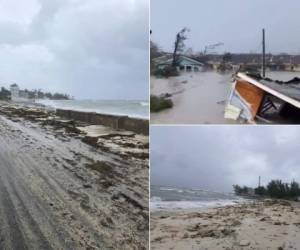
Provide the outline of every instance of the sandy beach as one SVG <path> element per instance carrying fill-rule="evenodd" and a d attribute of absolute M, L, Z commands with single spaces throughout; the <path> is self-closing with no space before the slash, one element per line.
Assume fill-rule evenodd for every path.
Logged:
<path fill-rule="evenodd" d="M 151 249 L 209 249 L 217 250 L 220 249 L 255 249 L 259 250 L 276 249 L 280 250 L 287 249 L 300 249 L 300 203 L 275 200 L 265 200 L 244 204 L 208 209 L 179 210 L 175 211 L 157 211 L 151 213 Z"/>
<path fill-rule="evenodd" d="M 114 130 L 110 128 L 82 123 L 57 117 L 53 111 L 46 111 L 39 108 L 30 108 L 4 102 L 0 102 L 0 109 L 0 249 L 148 249 L 148 137 L 131 132 Z"/>

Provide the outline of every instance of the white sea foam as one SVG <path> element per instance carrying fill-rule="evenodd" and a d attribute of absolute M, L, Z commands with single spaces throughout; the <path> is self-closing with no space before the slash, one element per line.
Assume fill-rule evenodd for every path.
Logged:
<path fill-rule="evenodd" d="M 149 102 L 140 102 L 140 105 L 145 106 L 149 106 Z"/>
<path fill-rule="evenodd" d="M 160 187 L 160 190 L 163 191 L 170 191 L 183 192 L 183 190 L 176 188 L 164 187 Z"/>
<path fill-rule="evenodd" d="M 159 211 L 188 209 L 205 208 L 221 207 L 231 205 L 236 205 L 234 204 L 245 202 L 244 200 L 224 200 L 204 201 L 163 201 L 158 197 L 152 197 L 150 201 L 150 207 L 151 211 Z"/>
<path fill-rule="evenodd" d="M 120 115 L 124 115 L 132 117 L 147 119 L 149 118 L 149 103 L 145 101 L 118 100 L 58 100 L 40 99 L 35 102 L 56 109 L 65 109 L 81 111 L 86 112 L 94 112 L 103 114 Z"/>

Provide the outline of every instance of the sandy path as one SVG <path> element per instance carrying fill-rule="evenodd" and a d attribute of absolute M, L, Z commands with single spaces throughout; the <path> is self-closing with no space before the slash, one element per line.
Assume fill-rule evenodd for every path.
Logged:
<path fill-rule="evenodd" d="M 53 131 L 42 128 L 38 124 L 23 120 L 15 122 L 0 115 L 0 249 L 146 249 L 148 244 L 148 167 L 144 162 L 121 158 L 108 152 L 103 152 L 88 145 L 75 138 L 56 135 Z"/>
<path fill-rule="evenodd" d="M 292 249 L 300 249 L 300 209 L 298 203 L 274 202 L 258 202 L 250 204 L 231 206 L 206 210 L 183 210 L 174 212 L 156 212 L 151 215 L 151 249 L 200 249 L 215 250 L 228 249 L 239 250 L 243 249 L 268 250 L 279 249 L 277 250 Z"/>

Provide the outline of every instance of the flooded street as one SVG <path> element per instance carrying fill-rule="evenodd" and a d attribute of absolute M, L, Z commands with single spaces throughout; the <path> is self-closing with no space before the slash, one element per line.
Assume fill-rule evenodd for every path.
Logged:
<path fill-rule="evenodd" d="M 268 70 L 266 73 L 266 77 L 276 80 L 286 81 L 290 80 L 295 77 L 300 77 L 300 72 L 291 72 L 275 71 L 270 71 L 268 72 Z"/>
<path fill-rule="evenodd" d="M 176 77 L 172 77 L 168 79 L 161 79 L 151 78 L 151 94 L 158 95 L 164 93 L 169 93 L 173 95 L 172 98 L 174 104 L 173 108 L 157 113 L 151 113 L 151 123 L 172 123 L 209 124 L 216 123 L 220 124 L 225 123 L 233 123 L 224 118 L 224 110 L 227 98 L 230 92 L 232 81 L 232 74 L 222 74 L 212 71 L 208 72 L 189 73 Z"/>
<path fill-rule="evenodd" d="M 176 77 L 171 77 L 167 79 L 158 79 L 154 77 L 151 77 L 151 94 L 158 95 L 168 93 L 172 95 L 172 99 L 174 106 L 170 109 L 164 110 L 158 113 L 151 113 L 151 120 L 152 124 L 233 124 L 238 123 L 237 121 L 225 119 L 224 116 L 224 111 L 227 99 L 229 95 L 233 81 L 231 73 L 222 74 L 214 71 L 207 71 L 209 72 L 190 73 L 186 73 Z M 289 80 L 300 75 L 298 72 L 277 72 L 267 72 L 265 76 L 278 80 Z"/>

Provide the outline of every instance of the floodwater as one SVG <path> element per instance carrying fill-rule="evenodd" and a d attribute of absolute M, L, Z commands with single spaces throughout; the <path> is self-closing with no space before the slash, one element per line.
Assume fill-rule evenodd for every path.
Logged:
<path fill-rule="evenodd" d="M 239 121 L 229 120 L 224 118 L 224 111 L 227 99 L 230 93 L 233 82 L 232 73 L 220 73 L 213 71 L 206 71 L 208 72 L 189 73 L 185 73 L 177 77 L 171 77 L 167 79 L 158 79 L 154 77 L 151 77 L 151 94 L 158 95 L 167 93 L 172 94 L 173 108 L 156 113 L 151 113 L 151 123 L 154 124 L 235 124 Z M 300 77 L 300 73 L 294 72 L 267 72 L 265 76 L 278 80 L 289 80 L 297 76 Z"/>
<path fill-rule="evenodd" d="M 287 81 L 293 79 L 295 77 L 299 77 L 300 79 L 300 72 L 290 72 L 274 71 L 268 71 L 270 72 L 266 72 L 266 77 L 276 80 Z"/>
<path fill-rule="evenodd" d="M 151 113 L 151 122 L 155 124 L 205 124 L 214 124 L 235 123 L 235 121 L 229 121 L 224 118 L 224 110 L 227 98 L 229 96 L 232 83 L 232 73 L 221 74 L 214 71 L 208 71 L 210 72 L 186 73 L 178 77 L 173 77 L 166 79 L 158 79 L 154 77 L 151 78 L 151 94 L 158 95 L 165 93 L 169 93 L 172 94 L 173 108 L 156 113 Z"/>

